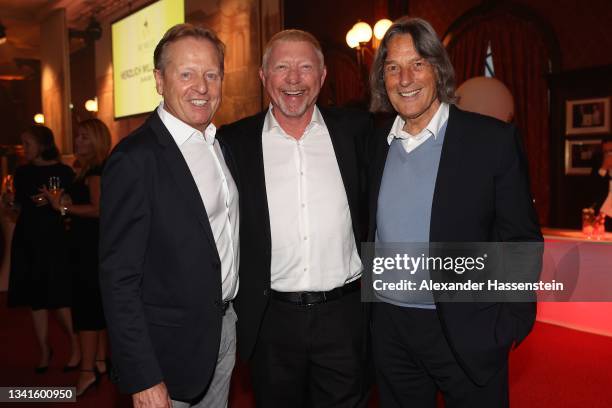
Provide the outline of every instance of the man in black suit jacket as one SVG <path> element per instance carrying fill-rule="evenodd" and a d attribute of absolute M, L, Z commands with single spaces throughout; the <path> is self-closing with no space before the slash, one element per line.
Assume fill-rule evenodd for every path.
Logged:
<path fill-rule="evenodd" d="M 224 45 L 211 30 L 182 23 L 170 29 L 155 49 L 155 75 L 157 90 L 163 97 L 163 102 L 144 124 L 120 143 L 109 158 L 102 179 L 100 251 L 101 287 L 113 355 L 113 365 L 121 391 L 133 394 L 134 407 L 222 407 L 227 405 L 229 383 L 235 358 L 235 314 L 230 302 L 237 293 L 238 231 L 238 200 L 237 189 L 223 156 L 211 120 L 221 101 Z"/>
<path fill-rule="evenodd" d="M 519 136 L 514 127 L 488 117 L 462 111 L 454 106 L 454 73 L 446 52 L 430 25 L 422 19 L 402 18 L 392 25 L 381 42 L 372 67 L 372 110 L 398 113 L 394 120 L 376 134 L 371 165 L 370 218 L 369 240 L 381 244 L 392 242 L 541 242 L 542 238 L 530 195 L 526 164 Z M 512 344 L 521 342 L 531 330 L 535 317 L 535 303 L 527 302 L 449 303 L 437 301 L 436 293 L 406 301 L 387 298 L 380 292 L 381 301 L 373 306 L 372 343 L 382 407 L 435 407 L 437 391 L 443 392 L 447 407 L 508 407 L 507 357 Z M 529 266 L 538 274 L 538 255 Z"/>
<path fill-rule="evenodd" d="M 261 407 L 355 407 L 364 405 L 367 385 L 364 376 L 366 326 L 359 293 L 362 265 L 358 254 L 363 228 L 361 204 L 365 201 L 364 186 L 363 146 L 371 128 L 369 114 L 356 111 L 318 108 L 315 103 L 325 76 L 323 57 L 318 41 L 308 33 L 297 30 L 286 30 L 275 35 L 266 46 L 260 76 L 271 101 L 271 109 L 220 129 L 220 136 L 228 146 L 236 163 L 241 195 L 241 292 L 237 299 L 239 350 L 240 358 L 250 361 L 257 405 Z"/>

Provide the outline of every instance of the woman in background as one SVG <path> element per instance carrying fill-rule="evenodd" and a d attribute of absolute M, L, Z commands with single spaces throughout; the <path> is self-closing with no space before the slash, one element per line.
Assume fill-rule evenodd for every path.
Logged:
<path fill-rule="evenodd" d="M 78 333 L 82 356 L 79 377 L 76 386 L 76 395 L 80 396 L 98 382 L 99 376 L 107 371 L 107 344 L 106 327 L 99 286 L 98 269 L 98 242 L 99 220 L 100 182 L 103 164 L 109 153 L 111 140 L 109 130 L 103 122 L 97 119 L 90 119 L 80 123 L 74 145 L 80 169 L 72 186 L 66 190 L 67 195 L 53 194 L 45 189 L 44 193 L 56 210 L 71 219 L 69 232 L 70 266 L 74 277 L 73 318 L 74 326 Z"/>
<path fill-rule="evenodd" d="M 70 273 L 66 268 L 65 256 L 66 252 L 64 225 L 61 216 L 50 207 L 46 198 L 40 193 L 40 189 L 46 187 L 70 187 L 75 174 L 70 167 L 61 163 L 52 131 L 43 125 L 34 125 L 21 135 L 26 164 L 17 168 L 14 179 L 15 196 L 14 200 L 20 209 L 13 237 L 11 251 L 11 267 L 8 297 L 8 307 L 27 306 L 31 307 L 35 334 L 40 348 L 40 359 L 35 371 L 40 374 L 46 372 L 52 355 L 52 350 L 48 341 L 48 310 L 54 310 L 60 324 L 71 342 L 71 354 L 66 369 L 77 366 L 80 358 L 79 345 L 72 327 L 70 306 L 72 294 Z"/>

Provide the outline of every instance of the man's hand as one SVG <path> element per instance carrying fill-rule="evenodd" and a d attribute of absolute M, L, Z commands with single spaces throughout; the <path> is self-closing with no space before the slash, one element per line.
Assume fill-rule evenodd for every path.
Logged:
<path fill-rule="evenodd" d="M 162 382 L 148 389 L 136 393 L 132 395 L 133 404 L 134 408 L 172 408 L 172 404 L 165 384 Z"/>

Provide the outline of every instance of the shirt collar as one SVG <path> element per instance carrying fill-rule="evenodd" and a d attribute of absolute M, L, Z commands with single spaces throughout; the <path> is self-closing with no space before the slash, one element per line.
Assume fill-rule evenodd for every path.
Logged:
<path fill-rule="evenodd" d="M 407 139 L 411 137 L 419 140 L 428 135 L 432 135 L 436 140 L 442 128 L 448 120 L 449 114 L 449 104 L 442 102 L 433 117 L 422 131 L 415 135 L 410 134 L 404 131 L 405 121 L 400 115 L 397 115 L 387 138 L 388 143 L 391 144 L 394 138 L 403 139 Z"/>
<path fill-rule="evenodd" d="M 193 136 L 203 138 L 208 145 L 213 145 L 215 141 L 216 129 L 215 125 L 211 122 L 204 131 L 204 133 L 194 128 L 177 118 L 165 109 L 163 100 L 158 107 L 157 112 L 160 118 L 179 147 Z"/>
<path fill-rule="evenodd" d="M 263 128 L 265 132 L 271 132 L 275 131 L 279 133 L 288 137 L 276 119 L 273 113 L 274 106 L 270 103 L 268 111 L 265 118 Z M 317 106 L 315 105 L 311 119 L 305 130 L 305 134 L 311 129 L 315 126 L 325 126 L 323 118 Z"/>

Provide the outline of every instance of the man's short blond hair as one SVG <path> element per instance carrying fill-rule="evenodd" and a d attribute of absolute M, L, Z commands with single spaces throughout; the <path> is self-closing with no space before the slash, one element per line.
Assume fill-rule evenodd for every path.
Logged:
<path fill-rule="evenodd" d="M 314 48 L 316 53 L 320 60 L 321 69 L 324 65 L 324 59 L 321 46 L 318 40 L 311 34 L 305 31 L 296 29 L 288 29 L 279 32 L 272 36 L 264 48 L 262 60 L 262 69 L 266 72 L 268 59 L 272 48 L 276 42 L 282 41 L 295 42 L 309 42 Z"/>
<path fill-rule="evenodd" d="M 184 38 L 189 37 L 202 40 L 208 40 L 215 47 L 219 60 L 221 76 L 224 74 L 224 63 L 225 45 L 217 36 L 215 32 L 211 29 L 187 23 L 182 23 L 171 27 L 164 35 L 157 45 L 154 51 L 154 65 L 155 69 L 162 71 L 167 63 L 166 52 L 167 47 L 172 43 Z"/>

